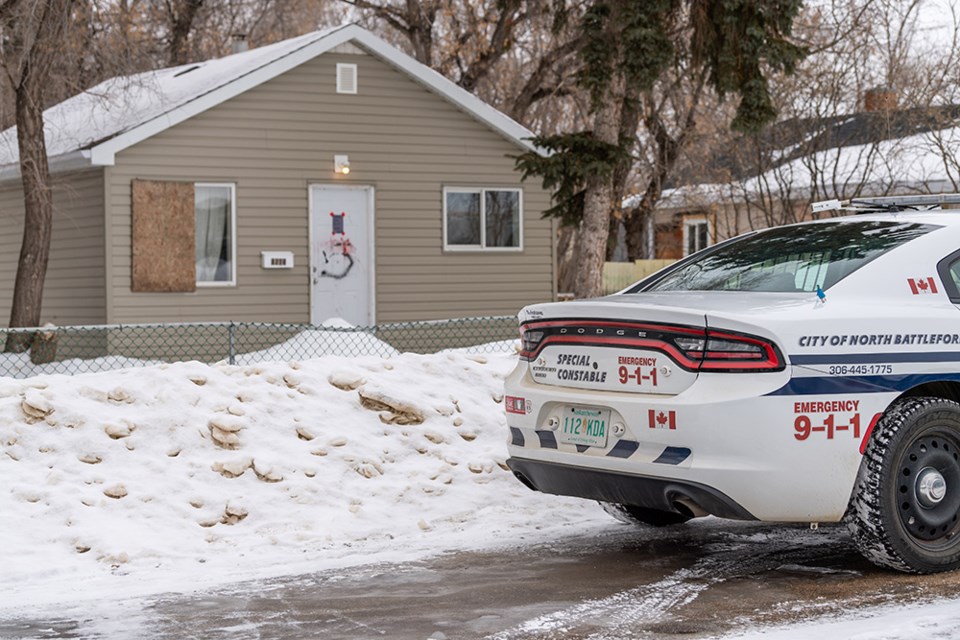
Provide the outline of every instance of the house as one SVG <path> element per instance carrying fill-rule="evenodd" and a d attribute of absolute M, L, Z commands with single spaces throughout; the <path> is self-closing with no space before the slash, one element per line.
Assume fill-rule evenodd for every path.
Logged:
<path fill-rule="evenodd" d="M 110 80 L 45 111 L 46 141 L 56 188 L 52 248 L 43 301 L 43 321 L 61 325 L 217 321 L 317 323 L 336 316 L 361 327 L 386 322 L 511 314 L 527 303 L 555 299 L 554 231 L 540 213 L 549 206 L 549 194 L 533 183 L 522 183 L 511 156 L 532 149 L 529 131 L 438 74 L 356 25 L 345 25 L 209 61 Z M 15 129 L 0 133 L 0 320 L 8 317 L 24 216 Z"/>
<path fill-rule="evenodd" d="M 898 108 L 896 94 L 885 87 L 865 92 L 863 110 L 855 114 L 818 118 L 793 118 L 775 124 L 757 136 L 745 136 L 711 157 L 705 165 L 684 167 L 665 190 L 656 212 L 656 258 L 679 259 L 704 247 L 751 230 L 811 219 L 810 201 L 915 193 L 957 192 L 960 181 L 960 158 L 955 152 L 960 142 L 960 104 L 917 108 Z M 624 200 L 625 209 L 635 205 L 635 197 Z"/>

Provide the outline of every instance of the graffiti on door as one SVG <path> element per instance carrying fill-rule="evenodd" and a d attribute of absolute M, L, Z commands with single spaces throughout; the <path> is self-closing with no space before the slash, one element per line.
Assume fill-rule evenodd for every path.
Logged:
<path fill-rule="evenodd" d="M 337 214 L 331 211 L 331 235 L 321 252 L 324 263 L 319 276 L 336 279 L 341 279 L 347 276 L 354 264 L 354 255 L 355 249 L 344 229 L 344 222 L 347 214 L 343 212 Z"/>

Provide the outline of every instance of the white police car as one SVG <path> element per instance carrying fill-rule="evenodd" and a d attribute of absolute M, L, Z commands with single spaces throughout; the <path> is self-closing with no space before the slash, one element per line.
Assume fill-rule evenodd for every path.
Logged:
<path fill-rule="evenodd" d="M 616 295 L 591 300 L 533 305 L 521 311 L 522 361 L 507 379 L 505 401 L 510 432 L 508 464 L 518 479 L 534 490 L 597 500 L 621 519 L 653 525 L 670 524 L 709 514 L 727 518 L 810 523 L 848 521 L 858 548 L 875 563 L 905 571 L 930 572 L 960 568 L 960 247 L 960 211 L 929 211 L 939 203 L 960 203 L 960 194 L 871 199 L 841 204 L 866 213 L 758 231 L 718 244 L 683 260 Z M 841 206 L 836 200 L 819 209 Z"/>

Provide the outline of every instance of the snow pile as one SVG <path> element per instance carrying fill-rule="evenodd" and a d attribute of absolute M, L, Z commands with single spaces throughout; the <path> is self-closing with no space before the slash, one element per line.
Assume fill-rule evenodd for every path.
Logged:
<path fill-rule="evenodd" d="M 400 561 L 446 550 L 518 543 L 530 537 L 581 529 L 610 521 L 590 502 L 544 496 L 527 490 L 505 468 L 507 430 L 502 405 L 502 379 L 517 361 L 513 355 L 479 356 L 451 353 L 358 359 L 326 358 L 312 362 L 237 366 L 186 363 L 68 377 L 52 376 L 19 381 L 0 379 L 0 511 L 5 519 L 0 531 L 0 587 L 6 607 L 31 606 L 61 599 L 184 589 L 247 578 L 305 572 L 371 561 Z"/>
<path fill-rule="evenodd" d="M 376 338 L 373 334 L 356 328 L 342 320 L 336 319 L 324 322 L 323 328 L 312 328 L 301 331 L 291 338 L 282 343 L 263 350 L 237 355 L 235 359 L 237 364 L 253 364 L 263 362 L 311 359 L 326 355 L 367 356 L 395 356 L 400 353 L 389 344 Z"/>

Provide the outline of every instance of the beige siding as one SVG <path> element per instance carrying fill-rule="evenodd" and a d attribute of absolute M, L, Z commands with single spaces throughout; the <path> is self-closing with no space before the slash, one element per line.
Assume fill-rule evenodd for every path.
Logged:
<path fill-rule="evenodd" d="M 509 155 L 521 151 L 516 145 L 373 56 L 327 54 L 120 153 L 109 177 L 111 247 L 110 322 L 221 320 L 309 322 L 308 185 L 341 182 L 375 187 L 376 320 L 380 322 L 514 313 L 526 303 L 553 299 L 552 226 L 539 215 L 549 205 L 547 194 L 534 183 L 524 183 L 524 251 L 515 253 L 444 253 L 442 249 L 442 186 L 522 186 Z M 131 293 L 130 288 L 130 183 L 133 178 L 237 183 L 238 285 L 232 288 L 202 289 L 190 294 Z M 358 63 L 359 94 L 345 95 L 335 93 L 335 63 Z M 261 269 L 261 250 L 293 250 L 296 267 L 290 271 Z M 333 154 L 349 154 L 351 169 L 348 179 L 333 174 Z"/>
<path fill-rule="evenodd" d="M 102 324 L 106 320 L 104 242 L 104 193 L 103 170 L 97 169 L 55 177 L 53 227 L 50 258 L 44 289 L 41 323 L 68 324 Z M 0 184 L 0 319 L 3 326 L 8 323 L 23 230 L 24 208 L 22 189 L 18 180 Z"/>

